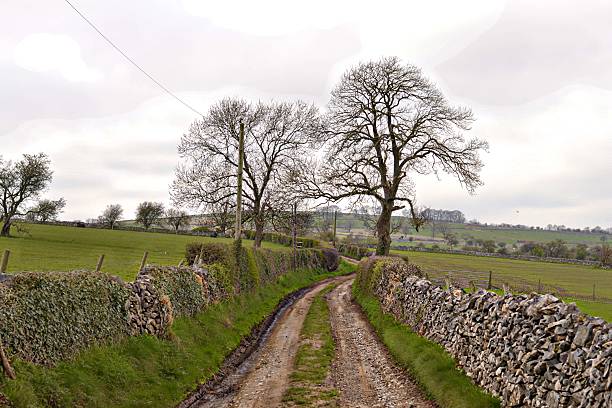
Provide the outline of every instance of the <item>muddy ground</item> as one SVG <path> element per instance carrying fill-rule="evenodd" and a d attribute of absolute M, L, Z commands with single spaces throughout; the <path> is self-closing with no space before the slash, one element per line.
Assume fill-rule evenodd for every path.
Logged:
<path fill-rule="evenodd" d="M 306 315 L 314 298 L 330 284 L 340 284 L 326 296 L 330 310 L 330 318 L 336 346 L 336 353 L 330 374 L 331 383 L 339 392 L 337 405 L 343 407 L 436 407 L 423 394 L 403 369 L 398 368 L 382 344 L 378 340 L 358 306 L 352 302 L 350 292 L 353 276 L 343 276 L 324 281 L 288 299 L 266 323 L 254 334 L 254 338 L 240 348 L 230 357 L 222 370 L 222 374 L 203 386 L 180 405 L 181 408 L 194 407 L 283 407 L 282 398 L 287 388 L 295 357 L 300 341 L 300 333 Z"/>

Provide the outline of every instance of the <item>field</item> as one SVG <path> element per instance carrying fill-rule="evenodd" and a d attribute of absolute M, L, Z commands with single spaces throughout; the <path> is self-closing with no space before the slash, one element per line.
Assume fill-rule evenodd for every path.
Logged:
<path fill-rule="evenodd" d="M 417 264 L 433 279 L 441 280 L 450 274 L 452 281 L 468 288 L 472 280 L 479 287 L 485 287 L 491 270 L 494 287 L 501 288 L 503 284 L 508 284 L 513 292 L 526 293 L 537 290 L 539 282 L 543 291 L 554 293 L 569 301 L 575 301 L 582 310 L 590 314 L 603 317 L 612 321 L 612 270 L 576 265 L 562 264 L 460 255 L 403 251 L 393 250 L 394 253 L 408 255 L 411 261 Z M 593 284 L 595 287 L 596 301 L 592 302 Z"/>
<path fill-rule="evenodd" d="M 167 265 L 177 265 L 184 256 L 185 245 L 190 242 L 231 242 L 230 238 L 211 238 L 169 234 L 69 227 L 34 224 L 22 224 L 28 233 L 13 233 L 14 237 L 8 238 L 0 238 L 0 253 L 7 249 L 11 251 L 8 272 L 29 271 L 67 271 L 79 269 L 95 269 L 98 258 L 101 254 L 105 255 L 102 271 L 113 274 L 131 282 L 136 276 L 144 251 L 149 251 L 148 263 Z M 264 242 L 263 247 L 281 247 L 276 244 Z M 248 245 L 251 241 L 245 240 L 243 244 Z"/>
<path fill-rule="evenodd" d="M 581 244 L 592 246 L 601 244 L 601 237 L 605 236 L 608 241 L 612 241 L 612 236 L 603 234 L 582 232 L 563 232 L 540 230 L 509 229 L 480 225 L 472 225 L 456 223 L 444 223 L 448 230 L 456 235 L 459 240 L 463 242 L 468 236 L 474 239 L 491 240 L 498 242 L 504 242 L 509 245 L 519 242 L 525 242 L 530 241 L 544 243 L 559 239 L 563 240 L 572 245 Z M 442 240 L 442 235 L 439 229 L 441 225 L 436 225 L 435 234 L 431 225 L 427 224 L 417 232 L 412 228 L 393 234 L 394 245 L 400 244 L 399 240 L 401 236 L 407 237 L 411 236 L 419 240 Z M 339 232 L 343 235 L 347 234 L 349 225 L 353 234 L 366 234 L 370 233 L 364 228 L 364 217 L 345 213 L 338 215 L 337 224 Z M 375 225 L 375 219 L 371 215 L 370 225 Z M 400 217 L 393 217 L 393 223 L 399 222 Z M 408 242 L 401 242 L 405 246 Z"/>

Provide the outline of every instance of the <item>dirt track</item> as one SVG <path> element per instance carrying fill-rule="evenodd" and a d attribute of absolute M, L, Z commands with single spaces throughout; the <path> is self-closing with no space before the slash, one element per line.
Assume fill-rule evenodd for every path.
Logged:
<path fill-rule="evenodd" d="M 332 368 L 332 378 L 336 387 L 340 392 L 340 398 L 339 405 L 343 407 L 389 407 L 435 407 L 436 405 L 427 399 L 416 384 L 412 381 L 404 371 L 396 366 L 383 345 L 379 342 L 358 306 L 351 301 L 351 280 L 344 283 L 335 288 L 328 296 L 332 328 L 336 342 L 336 355 Z"/>
<path fill-rule="evenodd" d="M 384 347 L 380 344 L 356 305 L 352 303 L 350 296 L 351 277 L 339 277 L 314 286 L 280 314 L 264 343 L 217 387 L 188 407 L 281 407 L 283 395 L 288 385 L 300 339 L 300 332 L 306 315 L 315 296 L 334 281 L 341 284 L 326 296 L 330 307 L 330 316 L 337 349 L 330 377 L 336 389 L 340 390 L 339 407 L 435 407 L 401 369 L 395 366 Z"/>

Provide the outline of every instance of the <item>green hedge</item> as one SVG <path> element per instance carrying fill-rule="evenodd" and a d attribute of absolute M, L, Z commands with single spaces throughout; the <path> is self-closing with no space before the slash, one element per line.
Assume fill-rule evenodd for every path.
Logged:
<path fill-rule="evenodd" d="M 95 344 L 108 342 L 128 335 L 126 303 L 131 294 L 130 289 L 118 279 L 102 273 L 86 272 L 51 272 L 47 273 L 24 273 L 16 275 L 8 284 L 0 284 L 0 340 L 10 355 L 14 355 L 24 360 L 45 364 L 50 364 L 70 356 L 78 349 Z"/>
<path fill-rule="evenodd" d="M 271 242 L 287 246 L 292 246 L 292 237 L 288 235 L 278 233 L 270 232 L 264 232 L 263 237 L 263 241 Z M 297 237 L 297 241 L 302 243 L 302 248 L 314 248 L 320 246 L 320 241 L 316 239 L 304 237 Z M 246 238 L 251 240 L 255 240 L 255 231 L 250 230 L 246 230 L 244 233 Z"/>
<path fill-rule="evenodd" d="M 345 256 L 353 259 L 360 260 L 364 257 L 368 256 L 369 254 L 373 252 L 370 248 L 349 244 L 338 244 L 338 250 L 341 254 Z"/>
<path fill-rule="evenodd" d="M 174 316 L 186 315 L 190 316 L 194 315 L 198 312 L 208 303 L 203 290 L 203 284 L 198 279 L 192 268 L 186 267 L 171 267 L 147 266 L 138 275 L 148 275 L 161 296 L 167 295 L 170 299 Z"/>

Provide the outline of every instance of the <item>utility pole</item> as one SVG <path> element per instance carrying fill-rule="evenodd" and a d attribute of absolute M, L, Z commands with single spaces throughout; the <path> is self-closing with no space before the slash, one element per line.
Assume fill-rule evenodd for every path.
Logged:
<path fill-rule="evenodd" d="M 337 220 L 337 210 L 335 210 L 334 213 L 333 233 L 333 246 L 335 249 L 336 245 L 336 238 Z"/>
<path fill-rule="evenodd" d="M 242 192 L 243 172 L 244 150 L 244 125 L 242 121 L 240 122 L 239 143 L 238 172 L 237 175 L 237 190 L 236 213 L 235 240 L 241 239 L 241 222 L 242 200 Z"/>

